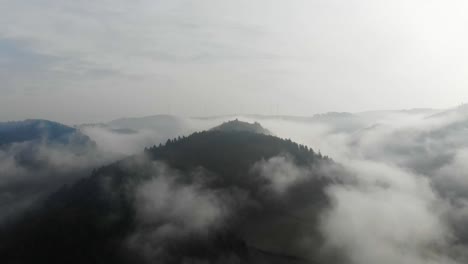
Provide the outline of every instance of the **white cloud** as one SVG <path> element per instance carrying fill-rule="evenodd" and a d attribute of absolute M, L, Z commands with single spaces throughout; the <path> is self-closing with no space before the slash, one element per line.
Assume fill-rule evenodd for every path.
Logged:
<path fill-rule="evenodd" d="M 263 160 L 259 161 L 253 165 L 252 169 L 254 172 L 258 172 L 261 177 L 265 178 L 268 182 L 269 187 L 278 194 L 282 194 L 286 192 L 291 185 L 298 184 L 302 181 L 306 180 L 311 177 L 311 172 L 308 168 L 304 167 L 300 167 L 295 164 L 291 157 L 287 156 L 279 156 L 273 157 L 267 160 Z"/>

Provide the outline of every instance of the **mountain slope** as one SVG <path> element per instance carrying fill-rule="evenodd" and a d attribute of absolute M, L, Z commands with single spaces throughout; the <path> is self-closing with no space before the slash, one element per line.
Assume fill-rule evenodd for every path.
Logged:
<path fill-rule="evenodd" d="M 106 124 L 112 128 L 121 129 L 126 129 L 139 130 L 144 129 L 157 131 L 158 133 L 170 135 L 170 134 L 175 135 L 179 134 L 187 130 L 187 125 L 182 118 L 170 115 L 155 115 L 153 116 L 142 117 L 126 118 L 122 118 L 110 121 Z"/>
<path fill-rule="evenodd" d="M 147 149 L 143 155 L 135 156 L 96 170 L 91 177 L 82 180 L 73 186 L 64 188 L 49 198 L 42 208 L 25 216 L 23 220 L 2 230 L 0 234 L 0 254 L 3 258 L 3 263 L 143 263 L 147 261 L 161 263 L 184 263 L 192 261 L 206 261 L 210 263 L 309 263 L 306 259 L 314 259 L 319 251 L 320 237 L 315 229 L 318 212 L 328 203 L 323 192 L 329 181 L 322 173 L 320 167 L 330 165 L 334 162 L 308 148 L 276 137 L 242 131 L 206 131 L 176 140 L 169 140 L 166 145 Z"/>

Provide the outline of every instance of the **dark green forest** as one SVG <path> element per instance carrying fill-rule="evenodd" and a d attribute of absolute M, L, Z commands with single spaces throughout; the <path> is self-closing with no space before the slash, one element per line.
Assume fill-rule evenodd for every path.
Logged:
<path fill-rule="evenodd" d="M 228 260 L 234 263 L 295 263 L 310 263 L 312 256 L 317 255 L 321 237 L 313 228 L 318 213 L 328 202 L 323 190 L 331 180 L 322 174 L 320 167 L 334 165 L 332 160 L 305 146 L 273 136 L 243 131 L 228 131 L 211 130 L 169 140 L 163 145 L 146 148 L 143 153 L 94 170 L 91 175 L 70 186 L 65 186 L 15 221 L 3 225 L 0 231 L 0 253 L 3 263 L 146 263 L 185 263 L 184 261 L 206 261 L 210 263 L 222 263 Z M 151 258 L 128 246 L 128 238 L 137 231 L 155 229 L 168 223 L 162 222 L 144 226 L 137 223 L 134 194 L 137 187 L 152 179 L 160 177 L 154 170 L 155 162 L 164 164 L 177 173 L 176 182 L 188 186 L 199 180 L 201 174 L 204 178 L 204 188 L 210 192 L 227 194 L 235 205 L 235 211 L 221 227 L 201 235 L 195 233 L 182 237 L 169 238 L 152 246 L 163 252 Z M 277 156 L 289 158 L 297 167 L 307 169 L 307 179 L 299 184 L 291 186 L 285 194 L 278 196 L 267 191 L 268 181 L 251 168 L 259 161 L 266 161 Z M 305 235 L 317 249 L 298 247 L 295 243 Z"/>

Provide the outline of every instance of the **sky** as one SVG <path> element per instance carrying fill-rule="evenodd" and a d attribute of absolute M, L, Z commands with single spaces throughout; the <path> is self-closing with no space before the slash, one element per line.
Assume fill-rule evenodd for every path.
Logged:
<path fill-rule="evenodd" d="M 403 109 L 424 107 L 445 108 L 465 102 L 468 97 L 468 33 L 468 2 L 461 0 L 292 0 L 233 0 L 90 0 L 74 1 L 52 0 L 0 0 L 0 121 L 30 118 L 44 118 L 69 123 L 99 122 L 126 116 L 141 116 L 165 113 L 188 116 L 252 113 L 264 114 L 307 115 L 331 111 L 355 112 L 382 109 Z"/>

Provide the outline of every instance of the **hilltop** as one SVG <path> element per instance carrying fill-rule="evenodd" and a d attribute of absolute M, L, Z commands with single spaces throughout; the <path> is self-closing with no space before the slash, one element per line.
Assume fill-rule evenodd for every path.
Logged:
<path fill-rule="evenodd" d="M 307 263 L 320 253 L 308 247 L 319 242 L 320 238 L 314 224 L 321 209 L 328 204 L 324 190 L 329 182 L 320 167 L 332 165 L 333 161 L 305 146 L 269 135 L 235 130 L 213 129 L 169 141 L 164 145 L 149 147 L 143 153 L 95 170 L 92 175 L 50 196 L 43 205 L 12 226 L 6 226 L 0 234 L 0 254 L 6 263 L 94 263 L 98 262 L 115 263 L 143 263 L 148 260 L 162 263 L 185 263 L 189 261 L 205 261 L 212 263 Z M 302 248 L 297 242 L 307 238 L 310 244 Z M 152 249 L 151 254 L 142 252 L 142 248 Z M 284 164 L 289 170 L 281 170 Z"/>

